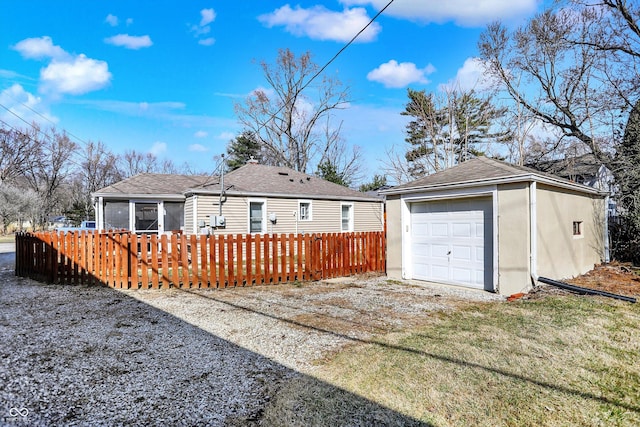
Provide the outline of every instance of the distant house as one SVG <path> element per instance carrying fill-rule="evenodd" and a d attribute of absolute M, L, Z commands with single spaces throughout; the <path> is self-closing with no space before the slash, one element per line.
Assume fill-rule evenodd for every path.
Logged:
<path fill-rule="evenodd" d="M 609 216 L 613 216 L 617 215 L 615 196 L 614 178 L 612 173 L 603 163 L 598 161 L 593 154 L 584 154 L 582 155 L 553 160 L 546 160 L 528 163 L 526 166 L 536 170 L 554 175 L 576 183 L 591 187 L 608 193 L 613 196 L 608 203 L 608 212 Z"/>
<path fill-rule="evenodd" d="M 164 233 L 179 231 L 189 234 L 308 233 L 382 231 L 384 227 L 384 200 L 287 168 L 250 163 L 223 176 L 196 176 L 157 174 L 142 174 L 131 177 L 93 193 L 99 229 L 122 228 L 141 233 Z"/>
<path fill-rule="evenodd" d="M 606 192 L 534 170 L 483 157 L 479 157 L 442 171 L 384 191 L 387 207 L 387 273 L 389 277 L 454 284 L 508 295 L 528 290 L 540 275 L 559 280 L 587 272 L 608 257 L 605 206 Z"/>

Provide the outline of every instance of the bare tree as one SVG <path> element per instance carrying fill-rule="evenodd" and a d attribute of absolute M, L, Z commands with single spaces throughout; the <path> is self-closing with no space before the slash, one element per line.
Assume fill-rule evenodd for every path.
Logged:
<path fill-rule="evenodd" d="M 30 133 L 33 140 L 37 142 L 37 149 L 33 157 L 29 162 L 23 176 L 29 187 L 38 194 L 42 202 L 42 212 L 38 220 L 38 225 L 44 225 L 46 221 L 46 216 L 54 212 L 60 212 L 70 205 L 70 195 L 64 188 L 70 184 L 70 178 L 74 167 L 73 158 L 78 148 L 77 144 L 69 139 L 65 132 L 57 132 L 55 127 L 43 132 L 37 125 L 33 125 Z"/>
<path fill-rule="evenodd" d="M 0 182 L 12 182 L 16 179 L 24 174 L 28 165 L 35 156 L 37 149 L 37 141 L 29 134 L 20 130 L 0 128 Z"/>
<path fill-rule="evenodd" d="M 634 104 L 629 94 L 637 94 L 640 81 L 637 68 L 640 63 L 639 46 L 640 35 L 637 25 L 639 6 L 623 1 L 605 1 L 598 4 L 577 0 L 569 3 L 570 7 L 547 10 L 532 19 L 524 26 L 511 33 L 500 23 L 491 24 L 481 36 L 479 46 L 481 55 L 488 65 L 488 71 L 502 86 L 513 100 L 538 120 L 559 130 L 564 137 L 577 139 L 602 162 L 611 165 L 611 140 L 615 137 L 614 130 L 622 128 L 626 120 L 624 112 Z M 520 76 L 524 79 L 522 87 L 517 86 Z"/>
<path fill-rule="evenodd" d="M 263 145 L 266 158 L 271 164 L 289 167 L 305 173 L 310 163 L 319 164 L 328 147 L 335 143 L 335 138 L 323 138 L 322 128 L 322 120 L 327 119 L 332 111 L 346 107 L 348 100 L 347 91 L 339 80 L 323 75 L 318 83 L 316 78 L 319 68 L 312 60 L 309 51 L 297 57 L 288 49 L 280 50 L 275 64 L 269 64 L 263 61 L 260 65 L 270 89 L 257 89 L 247 98 L 244 104 L 236 104 L 235 109 L 239 122 Z"/>

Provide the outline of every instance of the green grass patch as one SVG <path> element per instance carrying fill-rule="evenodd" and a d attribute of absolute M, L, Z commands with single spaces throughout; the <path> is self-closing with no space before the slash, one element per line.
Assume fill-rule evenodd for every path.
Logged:
<path fill-rule="evenodd" d="M 501 425 L 514 426 L 569 425 L 594 426 L 601 425 L 640 426 L 640 305 L 598 298 L 574 296 L 555 296 L 541 299 L 477 304 L 433 316 L 414 330 L 377 337 L 370 342 L 352 346 L 334 356 L 315 371 L 319 381 L 301 386 L 299 380 L 283 390 L 264 414 L 264 421 L 270 425 L 323 425 L 313 420 L 331 420 L 331 425 L 364 425 L 366 418 L 350 406 L 367 402 L 365 406 L 389 408 L 408 419 L 432 425 Z M 332 408 L 351 408 L 336 413 Z"/>
<path fill-rule="evenodd" d="M 15 237 L 13 234 L 5 235 L 1 235 L 0 233 L 0 243 L 10 243 L 15 241 Z"/>

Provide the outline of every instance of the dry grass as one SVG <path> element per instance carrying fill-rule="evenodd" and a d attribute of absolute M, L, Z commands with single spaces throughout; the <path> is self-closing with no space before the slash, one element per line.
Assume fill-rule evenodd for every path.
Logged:
<path fill-rule="evenodd" d="M 541 297 L 509 303 L 481 303 L 422 319 L 422 324 L 410 331 L 385 333 L 367 343 L 356 344 L 337 354 L 317 371 L 317 376 L 327 383 L 314 382 L 313 386 L 296 380 L 282 391 L 265 412 L 261 425 L 331 425 L 403 424 L 410 422 L 438 425 L 584 425 L 640 425 L 640 306 L 607 299 L 561 295 Z M 410 418 L 380 421 L 355 412 L 349 397 L 353 395 L 389 408 Z M 335 394 L 335 386 L 346 392 Z"/>

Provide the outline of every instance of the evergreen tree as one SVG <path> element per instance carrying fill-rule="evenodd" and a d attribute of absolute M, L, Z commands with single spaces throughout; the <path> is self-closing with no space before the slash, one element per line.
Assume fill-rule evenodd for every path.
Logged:
<path fill-rule="evenodd" d="M 387 185 L 387 177 L 384 175 L 379 175 L 375 174 L 373 178 L 372 182 L 363 184 L 359 187 L 359 191 L 362 192 L 375 191 Z"/>
<path fill-rule="evenodd" d="M 335 164 L 328 160 L 318 165 L 317 171 L 315 175 L 327 181 L 331 182 L 347 187 L 349 187 L 351 183 L 346 177 L 343 173 L 338 172 L 338 168 Z"/>
<path fill-rule="evenodd" d="M 255 138 L 252 132 L 248 131 L 244 131 L 244 132 L 231 141 L 227 149 L 228 158 L 227 156 L 226 164 L 230 171 L 234 170 L 246 164 L 247 161 L 253 158 L 263 164 L 263 159 L 260 142 Z"/>

